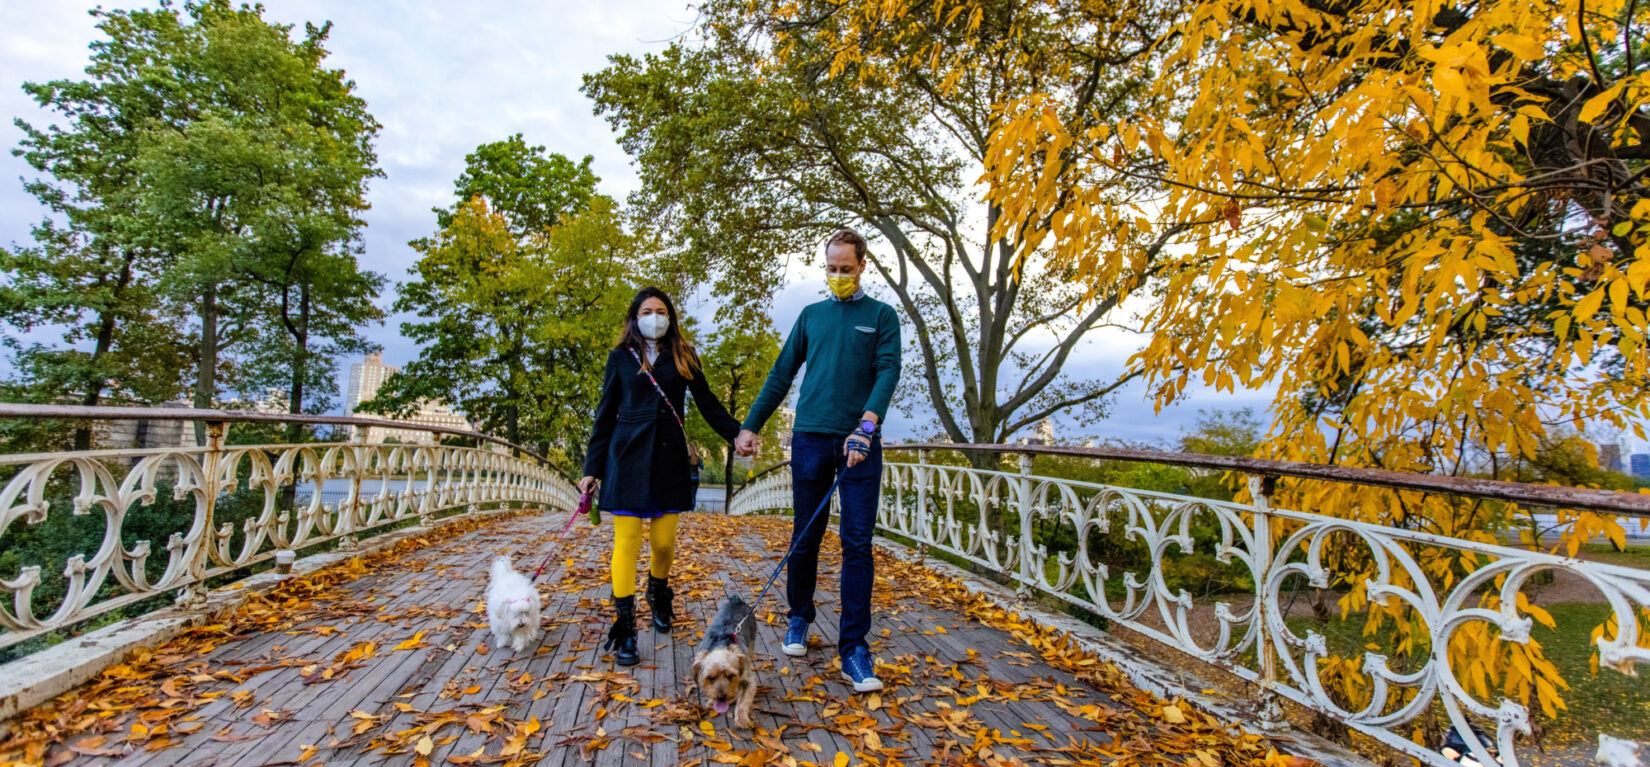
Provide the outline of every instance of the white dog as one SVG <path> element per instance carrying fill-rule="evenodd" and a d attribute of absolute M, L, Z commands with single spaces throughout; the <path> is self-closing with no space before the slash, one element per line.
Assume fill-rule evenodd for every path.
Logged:
<path fill-rule="evenodd" d="M 539 640 L 541 629 L 540 616 L 542 607 L 540 596 L 528 578 L 514 570 L 509 557 L 501 555 L 495 558 L 492 565 L 490 582 L 487 589 L 487 607 L 490 627 L 494 638 L 494 646 L 498 648 L 510 647 L 516 652 L 520 652 Z"/>

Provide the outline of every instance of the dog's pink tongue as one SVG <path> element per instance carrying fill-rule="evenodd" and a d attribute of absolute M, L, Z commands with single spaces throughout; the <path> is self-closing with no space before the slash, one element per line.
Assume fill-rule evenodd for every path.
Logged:
<path fill-rule="evenodd" d="M 725 701 L 713 701 L 713 707 L 717 713 L 725 713 L 729 707 L 729 703 Z"/>

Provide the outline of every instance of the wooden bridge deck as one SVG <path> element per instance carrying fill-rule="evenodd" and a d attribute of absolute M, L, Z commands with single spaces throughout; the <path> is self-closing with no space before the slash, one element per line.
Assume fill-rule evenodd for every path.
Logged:
<path fill-rule="evenodd" d="M 643 665 L 617 668 L 599 647 L 611 618 L 606 580 L 610 530 L 577 523 L 565 543 L 556 543 L 560 515 L 512 517 L 402 554 L 371 559 L 353 571 L 283 588 L 225 624 L 184 637 L 31 714 L 16 739 L 34 734 L 33 752 L 47 763 L 251 767 L 281 764 L 617 765 L 986 763 L 1239 764 L 1263 759 L 1266 746 L 1186 707 L 1167 704 L 1127 686 L 1114 671 L 1028 626 L 1015 633 L 1011 615 L 989 615 L 956 584 L 879 551 L 873 646 L 887 690 L 873 696 L 853 695 L 835 663 L 836 540 L 829 535 L 821 561 L 820 614 L 810 655 L 794 660 L 776 651 L 784 626 L 784 590 L 778 586 L 759 609 L 757 731 L 734 730 L 728 717 L 698 706 L 689 686 L 693 650 L 721 596 L 730 589 L 750 599 L 776 564 L 788 537 L 789 519 L 691 515 L 682 522 L 675 578 L 679 619 L 673 636 L 654 635 L 639 604 Z M 505 552 L 527 569 L 557 545 L 562 547 L 539 582 L 546 601 L 543 644 L 518 655 L 490 648 L 481 598 L 490 557 Z"/>

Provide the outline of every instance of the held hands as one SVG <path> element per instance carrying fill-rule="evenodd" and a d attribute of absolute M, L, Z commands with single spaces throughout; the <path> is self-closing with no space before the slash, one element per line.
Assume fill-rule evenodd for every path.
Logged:
<path fill-rule="evenodd" d="M 758 447 L 758 438 L 755 433 L 747 429 L 742 429 L 739 433 L 734 444 L 736 454 L 742 457 L 749 457 L 756 454 Z"/>

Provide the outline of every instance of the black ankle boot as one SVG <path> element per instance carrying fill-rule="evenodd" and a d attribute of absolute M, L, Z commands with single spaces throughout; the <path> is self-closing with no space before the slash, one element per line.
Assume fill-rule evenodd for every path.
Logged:
<path fill-rule="evenodd" d="M 668 633 L 672 630 L 673 618 L 673 591 L 668 584 L 668 579 L 655 578 L 649 575 L 646 593 L 646 598 L 652 614 L 652 623 L 655 630 L 661 633 Z"/>
<path fill-rule="evenodd" d="M 613 599 L 617 614 L 604 649 L 615 652 L 615 664 L 622 666 L 633 666 L 639 663 L 635 625 L 635 616 L 634 595 Z"/>

